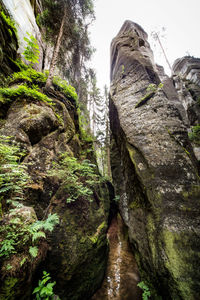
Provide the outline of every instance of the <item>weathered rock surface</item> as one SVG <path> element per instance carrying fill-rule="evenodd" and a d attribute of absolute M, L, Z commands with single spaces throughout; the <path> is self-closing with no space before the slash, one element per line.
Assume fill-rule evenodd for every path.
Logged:
<path fill-rule="evenodd" d="M 191 132 L 193 126 L 198 126 L 200 123 L 200 65 L 200 58 L 189 57 L 187 56 L 176 60 L 173 65 L 173 81 L 176 89 L 178 93 L 179 98 L 184 107 L 188 121 L 188 131 Z M 193 148 L 196 158 L 200 161 L 200 148 L 199 143 L 195 143 L 193 140 L 192 144 Z"/>
<path fill-rule="evenodd" d="M 0 136 L 10 136 L 19 143 L 20 147 L 25 151 L 22 161 L 27 164 L 29 174 L 32 181 L 27 185 L 23 208 L 15 211 L 16 215 L 22 215 L 24 222 L 46 219 L 49 213 L 57 213 L 60 221 L 54 231 L 48 235 L 48 241 L 41 240 L 39 244 L 39 255 L 34 259 L 30 259 L 27 247 L 23 247 L 25 251 L 19 254 L 21 258 L 28 257 L 25 264 L 20 267 L 20 260 L 17 253 L 0 265 L 1 280 L 0 285 L 0 299 L 30 299 L 32 284 L 34 273 L 40 278 L 42 269 L 51 273 L 52 280 L 56 280 L 56 293 L 63 299 L 88 299 L 99 286 L 103 278 L 105 269 L 108 249 L 106 235 L 109 210 L 109 193 L 105 183 L 98 184 L 93 187 L 92 203 L 87 197 L 81 196 L 74 202 L 68 204 L 69 192 L 66 188 L 66 178 L 62 180 L 58 175 L 51 176 L 51 172 L 56 170 L 52 162 L 58 162 L 61 155 L 66 152 L 80 160 L 89 159 L 95 164 L 94 154 L 92 150 L 92 144 L 82 139 L 79 127 L 75 101 L 68 99 L 61 92 L 51 90 L 53 105 L 49 105 L 44 102 L 22 97 L 10 103 L 8 108 L 2 116 L 3 120 L 0 129 Z M 13 265 L 17 259 L 18 264 L 10 270 L 5 271 L 5 264 Z M 27 216 L 32 212 L 32 218 Z M 3 217 L 1 222 L 6 222 Z M 12 289 L 16 293 L 11 293 Z"/>
<path fill-rule="evenodd" d="M 0 84 L 1 86 L 4 81 L 6 76 L 8 76 L 13 70 L 17 70 L 15 64 L 11 61 L 16 59 L 16 55 L 18 47 L 18 43 L 17 39 L 16 34 L 12 27 L 6 22 L 4 18 L 0 15 L 0 38 L 1 42 L 0 47 Z M 2 3 L 0 0 L 0 10 L 2 9 L 3 10 L 5 14 L 7 14 L 6 10 L 2 8 Z"/>
<path fill-rule="evenodd" d="M 187 133 L 188 121 L 185 110 L 173 85 L 173 81 L 166 78 L 164 86 L 160 85 L 160 79 L 152 58 L 152 52 L 147 41 L 147 35 L 140 26 L 130 21 L 126 21 L 118 34 L 113 40 L 111 46 L 111 76 L 110 107 L 110 118 L 112 134 L 112 154 L 111 159 L 113 179 L 115 186 L 116 192 L 120 197 L 119 206 L 121 214 L 129 230 L 130 241 L 134 248 L 142 277 L 152 284 L 159 294 L 165 299 L 198 299 L 200 287 L 199 257 L 200 253 L 200 223 L 199 219 L 200 207 L 200 193 L 199 178 L 197 174 L 197 163 Z"/>

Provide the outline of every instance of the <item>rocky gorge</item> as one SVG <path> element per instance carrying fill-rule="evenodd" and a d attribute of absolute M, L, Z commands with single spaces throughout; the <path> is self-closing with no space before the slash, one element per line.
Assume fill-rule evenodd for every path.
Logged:
<path fill-rule="evenodd" d="M 94 146 L 94 140 L 88 133 L 82 121 L 84 112 L 80 110 L 82 98 L 69 83 L 63 81 L 63 71 L 57 63 L 57 71 L 62 79 L 55 77 L 51 88 L 45 88 L 48 73 L 44 71 L 49 65 L 49 56 L 52 50 L 52 45 L 42 41 L 42 29 L 37 25 L 36 18 L 37 12 L 42 10 L 41 1 L 14 1 L 0 0 L 0 143 L 0 300 L 34 299 L 33 289 L 37 287 L 39 292 L 38 280 L 47 278 L 44 271 L 51 275 L 50 291 L 56 293 L 48 299 L 76 300 L 97 299 L 141 300 L 141 290 L 136 286 L 139 281 L 145 282 L 151 294 L 150 299 L 177 300 L 197 300 L 200 296 L 200 190 L 199 180 L 200 142 L 199 128 L 200 116 L 200 59 L 187 56 L 176 60 L 173 66 L 173 72 L 171 77 L 166 76 L 162 67 L 155 64 L 152 51 L 148 42 L 148 36 L 141 26 L 131 21 L 126 21 L 111 44 L 111 82 L 109 100 L 109 113 L 111 134 L 110 157 L 112 179 L 105 178 L 99 173 Z M 27 31 L 37 39 L 39 46 L 39 62 L 34 66 L 27 66 L 20 58 L 26 46 L 24 38 Z"/>

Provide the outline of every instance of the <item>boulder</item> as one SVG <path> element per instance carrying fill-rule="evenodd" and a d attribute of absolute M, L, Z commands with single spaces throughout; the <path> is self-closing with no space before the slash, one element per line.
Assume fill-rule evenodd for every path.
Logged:
<path fill-rule="evenodd" d="M 126 21 L 117 35 L 113 40 L 111 46 L 111 77 L 110 102 L 110 119 L 112 134 L 111 166 L 116 193 L 120 196 L 119 205 L 120 212 L 129 230 L 129 238 L 136 256 L 142 278 L 147 281 L 152 289 L 152 294 L 154 298 L 156 293 L 166 299 L 198 299 L 200 286 L 199 284 L 200 274 L 199 270 L 200 240 L 199 220 L 200 206 L 199 198 L 200 194 L 199 178 L 197 172 L 197 162 L 188 138 L 186 113 L 171 80 L 165 79 L 162 84 L 152 57 L 152 53 L 147 40 L 147 35 L 140 26 L 130 21 Z"/>

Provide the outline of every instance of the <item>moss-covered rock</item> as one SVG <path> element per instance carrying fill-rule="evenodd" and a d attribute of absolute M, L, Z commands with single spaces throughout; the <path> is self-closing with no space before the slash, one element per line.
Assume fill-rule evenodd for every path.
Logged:
<path fill-rule="evenodd" d="M 21 160 L 26 165 L 30 180 L 24 190 L 24 203 L 37 213 L 37 218 L 41 220 L 46 219 L 49 213 L 57 213 L 60 221 L 59 225 L 48 237 L 48 246 L 42 237 L 38 244 L 39 253 L 37 258 L 31 264 L 25 256 L 27 250 L 23 253 L 18 251 L 10 261 L 6 261 L 8 268 L 12 267 L 1 282 L 3 299 L 7 299 L 10 289 L 14 289 L 15 293 L 11 299 L 30 299 L 33 272 L 37 269 L 33 282 L 38 282 L 37 277 L 41 277 L 40 271 L 46 270 L 50 271 L 52 279 L 56 281 L 56 293 L 63 299 L 88 299 L 100 285 L 105 271 L 108 249 L 106 235 L 110 203 L 107 185 L 101 182 L 96 163 L 91 141 L 84 140 L 81 134 L 78 120 L 77 105 L 72 95 L 66 96 L 65 91 L 56 87 L 48 90 L 46 95 L 40 90 L 41 97 L 19 94 L 11 94 L 8 102 L 4 93 L 5 104 L 3 102 L 2 117 L 3 121 L 0 130 L 0 136 L 11 136 L 13 140 L 17 141 L 19 149 L 23 149 Z M 66 171 L 56 168 L 59 164 L 64 153 L 70 156 L 72 161 L 76 162 L 77 166 L 81 166 L 81 162 L 86 162 L 85 169 L 92 172 L 90 178 L 78 171 L 76 190 L 81 185 L 83 192 L 73 196 L 73 186 L 70 196 L 75 202 L 67 203 L 70 194 L 66 187 L 67 176 L 58 176 L 58 172 Z M 21 83 L 28 82 L 28 89 L 32 89 L 33 82 L 20 77 Z M 51 103 L 43 101 L 44 96 L 49 98 Z M 89 185 L 91 189 L 87 189 L 87 179 L 90 179 Z M 22 260 L 26 260 L 24 264 L 19 265 Z M 38 76 L 34 70 L 34 78 Z M 4 264 L 1 271 L 6 270 Z M 27 292 L 24 296 L 23 287 Z M 2 222 L 6 221 L 3 215 Z M 45 84 L 41 81 L 41 87 Z M 47 247 L 49 251 L 46 257 Z M 14 260 L 18 262 L 15 265 Z"/>
<path fill-rule="evenodd" d="M 17 39 L 15 26 L 13 22 L 9 16 L 8 13 L 2 3 L 2 1 L 0 1 L 0 38 L 1 42 L 0 53 L 0 86 L 2 86 L 7 76 L 14 71 L 15 71 L 19 70 L 13 62 L 16 58 L 18 46 L 18 42 Z"/>
<path fill-rule="evenodd" d="M 160 80 L 152 58 L 152 53 L 147 40 L 147 35 L 140 26 L 130 21 L 126 21 L 117 36 L 113 39 L 111 47 L 111 75 L 110 120 L 113 139 L 111 153 L 111 163 L 112 173 L 116 194 L 120 195 L 119 206 L 121 214 L 128 228 L 130 241 L 134 250 L 142 279 L 148 282 L 154 300 L 158 294 L 165 299 L 189 299 L 193 300 L 198 298 L 200 275 L 197 269 L 199 269 L 200 243 L 199 220 L 200 209 L 199 202 L 200 193 L 199 186 L 198 165 L 188 138 L 187 129 L 189 122 L 187 114 L 170 79 L 166 77 L 163 86 L 159 84 Z M 149 86 L 160 86 L 161 88 L 153 91 L 150 98 L 146 99 L 147 91 Z M 121 65 L 125 66 L 124 71 L 121 75 Z M 140 99 L 149 101 L 140 103 Z"/>

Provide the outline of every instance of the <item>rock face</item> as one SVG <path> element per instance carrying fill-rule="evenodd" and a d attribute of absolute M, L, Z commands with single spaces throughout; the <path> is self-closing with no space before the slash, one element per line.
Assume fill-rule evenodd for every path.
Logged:
<path fill-rule="evenodd" d="M 4 82 L 4 78 L 10 74 L 13 70 L 16 70 L 16 67 L 12 61 L 16 59 L 16 56 L 18 47 L 18 43 L 16 33 L 13 28 L 7 21 L 6 23 L 6 18 L 3 18 L 0 14 L 0 37 L 1 41 L 0 50 L 0 86 Z M 5 8 L 4 11 L 2 7 L 2 3 L 0 0 L 0 10 L 3 11 L 4 15 L 6 14 Z"/>
<path fill-rule="evenodd" d="M 37 67 L 40 71 L 42 67 L 42 60 L 41 62 L 42 56 L 42 44 L 41 35 L 35 19 L 33 8 L 32 8 L 30 0 L 2 0 L 2 1 L 12 17 L 16 24 L 17 32 L 18 30 L 19 47 L 18 52 L 22 54 L 26 46 L 26 42 L 24 41 L 24 37 L 28 37 L 27 32 L 32 35 L 38 40 L 40 47 L 40 63 Z"/>
<path fill-rule="evenodd" d="M 200 104 L 199 106 L 200 100 L 200 59 L 192 57 L 185 57 L 176 60 L 173 66 L 173 79 L 179 98 L 183 105 L 185 109 L 186 114 L 188 121 L 188 125 L 189 135 L 193 131 L 199 126 L 200 122 Z M 195 155 L 198 161 L 200 161 L 200 154 L 199 137 L 197 136 L 192 139 L 192 144 Z"/>
<path fill-rule="evenodd" d="M 130 241 L 134 249 L 142 277 L 165 299 L 198 299 L 200 286 L 199 258 L 200 252 L 200 229 L 199 225 L 200 201 L 200 193 L 199 178 L 197 174 L 197 163 L 187 134 L 188 122 L 187 115 L 171 80 L 166 77 L 162 85 L 152 58 L 152 52 L 147 41 L 147 35 L 140 26 L 130 21 L 126 21 L 117 35 L 113 40 L 111 46 L 111 79 L 110 104 L 110 119 L 112 134 L 111 166 L 116 193 L 120 196 L 119 205 L 121 214 L 128 228 Z"/>
<path fill-rule="evenodd" d="M 87 142 L 81 139 L 77 120 L 76 105 L 72 100 L 65 98 L 63 94 L 52 90 L 54 106 L 52 106 L 40 101 L 19 97 L 16 101 L 11 102 L 0 128 L 0 136 L 12 136 L 26 152 L 22 162 L 28 165 L 28 173 L 31 178 L 31 182 L 27 188 L 23 206 L 21 210 L 16 210 L 16 215 L 26 216 L 29 209 L 34 217 L 32 221 L 45 219 L 49 213 L 57 213 L 60 221 L 56 228 L 48 237 L 48 244 L 45 240 L 45 249 L 41 252 L 40 259 L 31 261 L 27 258 L 25 265 L 17 267 L 5 273 L 5 263 L 12 265 L 13 257 L 6 260 L 0 270 L 3 279 L 0 283 L 0 298 L 6 300 L 12 288 L 15 292 L 9 299 L 30 299 L 31 285 L 34 272 L 38 270 L 37 277 L 41 276 L 41 270 L 48 270 L 56 282 L 56 293 L 60 295 L 61 299 L 88 299 L 99 286 L 103 277 L 106 264 L 107 248 L 106 232 L 109 209 L 109 194 L 105 184 L 95 184 L 91 202 L 88 197 L 80 196 L 75 202 L 67 203 L 70 194 L 67 188 L 67 178 L 63 179 L 57 176 L 53 162 L 58 162 L 61 155 L 65 153 L 80 160 L 89 159 L 94 163 L 94 157 L 91 151 L 88 155 L 86 150 L 92 147 L 91 142 Z M 27 248 L 25 244 L 21 257 L 27 253 Z"/>

